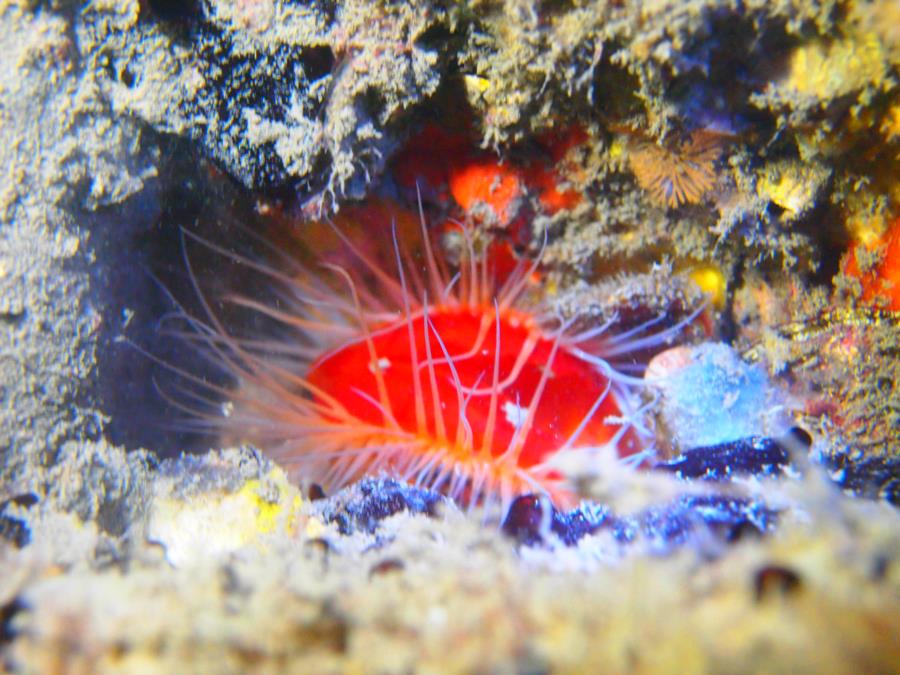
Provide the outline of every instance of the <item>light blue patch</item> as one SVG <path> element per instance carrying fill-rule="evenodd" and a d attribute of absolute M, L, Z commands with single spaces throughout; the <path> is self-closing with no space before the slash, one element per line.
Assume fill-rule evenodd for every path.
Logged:
<path fill-rule="evenodd" d="M 762 367 L 744 362 L 729 346 L 719 343 L 706 343 L 693 348 L 689 364 L 674 372 L 660 385 L 663 392 L 661 412 L 663 419 L 675 445 L 682 449 L 714 445 L 755 435 L 764 435 L 768 432 L 773 411 L 779 409 L 780 395 L 771 385 L 766 372 Z"/>

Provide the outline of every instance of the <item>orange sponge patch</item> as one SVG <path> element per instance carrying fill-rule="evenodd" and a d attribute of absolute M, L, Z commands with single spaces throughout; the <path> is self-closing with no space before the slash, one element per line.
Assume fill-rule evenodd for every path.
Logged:
<path fill-rule="evenodd" d="M 517 201 L 522 194 L 522 184 L 517 171 L 509 165 L 490 159 L 479 159 L 450 169 L 449 178 L 450 192 L 458 204 L 466 211 L 471 211 L 479 205 L 484 204 L 490 207 L 499 223 L 506 224 L 512 219 L 518 207 Z"/>
<path fill-rule="evenodd" d="M 846 259 L 844 270 L 847 275 L 857 278 L 861 284 L 863 292 L 863 299 L 870 302 L 880 299 L 886 302 L 886 307 L 893 311 L 900 311 L 900 218 L 897 218 L 892 224 L 886 233 L 872 244 L 865 245 L 864 249 L 872 252 L 877 251 L 880 257 L 877 263 L 871 268 L 863 272 L 860 268 L 856 250 L 852 250 Z"/>

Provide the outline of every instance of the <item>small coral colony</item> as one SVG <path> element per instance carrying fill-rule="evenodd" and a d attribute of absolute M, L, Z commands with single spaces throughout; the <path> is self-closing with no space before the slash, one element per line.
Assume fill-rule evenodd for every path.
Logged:
<path fill-rule="evenodd" d="M 900 99 L 870 79 L 886 75 L 890 57 L 857 35 L 829 44 L 816 41 L 785 49 L 782 69 L 754 93 L 755 118 L 730 111 L 723 83 L 707 111 L 695 111 L 661 132 L 649 115 L 612 115 L 599 102 L 576 122 L 559 115 L 523 138 L 485 147 L 476 111 L 416 121 L 364 201 L 343 203 L 331 216 L 268 200 L 258 203 L 264 226 L 246 252 L 188 233 L 184 247 L 224 257 L 258 280 L 215 299 L 200 291 L 202 309 L 185 316 L 190 341 L 227 377 L 221 384 L 188 373 L 189 386 L 175 395 L 196 427 L 260 447 L 300 481 L 334 491 L 367 476 L 385 476 L 442 494 L 463 507 L 520 517 L 525 499 L 551 504 L 560 524 L 583 499 L 577 474 L 606 467 L 718 484 L 738 476 L 776 477 L 808 457 L 830 469 L 857 458 L 851 492 L 894 499 L 883 478 L 892 474 L 890 406 L 898 394 L 883 390 L 878 400 L 845 381 L 870 382 L 874 366 L 857 355 L 867 349 L 874 360 L 894 352 L 900 297 L 900 214 L 896 207 Z M 875 104 L 833 110 L 832 101 L 870 84 L 881 92 Z M 735 521 L 761 511 L 759 503 L 721 498 L 717 518 Z M 226 321 L 223 306 L 256 320 Z M 874 64 L 862 74 L 856 70 L 864 56 Z M 759 148 L 771 144 L 773 161 Z"/>

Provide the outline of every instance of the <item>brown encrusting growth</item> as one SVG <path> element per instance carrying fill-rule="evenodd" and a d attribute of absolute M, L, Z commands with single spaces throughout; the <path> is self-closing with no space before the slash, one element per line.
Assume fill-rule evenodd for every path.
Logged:
<path fill-rule="evenodd" d="M 700 129 L 675 144 L 665 145 L 647 139 L 634 142 L 628 155 L 629 165 L 640 187 L 658 204 L 674 208 L 687 204 L 699 203 L 716 183 L 715 163 L 721 154 L 723 135 Z"/>
<path fill-rule="evenodd" d="M 837 429 L 830 431 L 835 446 L 841 446 L 840 438 L 854 450 L 869 456 L 897 457 L 897 432 L 900 416 L 900 365 L 897 359 L 900 318 L 896 313 L 875 308 L 844 306 L 829 308 L 814 301 L 799 303 L 797 307 L 789 308 L 784 297 L 772 300 L 779 305 L 774 312 L 784 321 L 765 330 L 745 355 L 749 359 L 764 359 L 775 370 L 793 380 L 798 400 L 804 401 L 802 411 L 809 426 L 836 425 Z M 771 294 L 767 289 L 757 292 Z"/>

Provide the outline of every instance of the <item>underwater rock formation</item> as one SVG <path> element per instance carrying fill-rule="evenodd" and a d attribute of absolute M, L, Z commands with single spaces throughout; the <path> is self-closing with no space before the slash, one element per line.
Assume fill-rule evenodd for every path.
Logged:
<path fill-rule="evenodd" d="M 900 322 L 894 305 L 900 162 L 900 16 L 893 0 L 636 2 L 630 0 L 349 2 L 277 0 L 0 0 L 0 543 L 0 669 L 14 672 L 281 671 L 739 671 L 890 672 L 900 660 L 897 647 Z M 191 235 L 287 275 L 282 244 L 313 220 L 353 218 L 373 233 L 378 202 L 395 199 L 445 247 L 451 272 L 469 240 L 493 275 L 537 259 L 522 288 L 557 321 L 611 340 L 659 330 L 611 365 L 638 390 L 631 413 L 648 443 L 628 467 L 601 449 L 553 456 L 552 467 L 583 501 L 568 511 L 532 494 L 519 495 L 505 514 L 468 513 L 439 492 L 402 484 L 388 471 L 329 495 L 289 482 L 287 471 L 239 438 L 198 434 L 171 397 L 193 376 L 214 389 L 208 408 L 227 416 L 235 383 L 214 378 L 209 363 L 172 337 L 173 316 L 220 309 L 234 290 L 273 299 L 271 288 L 188 248 Z M 223 312 L 222 320 L 270 345 L 280 337 L 269 321 Z M 669 378 L 652 390 L 653 360 L 667 354 Z M 326 238 L 301 253 L 310 268 L 322 260 Z"/>

